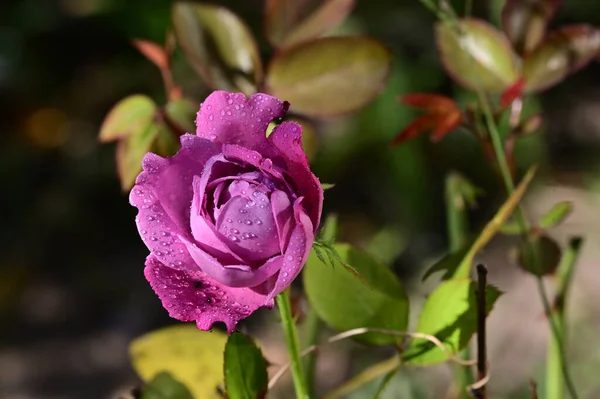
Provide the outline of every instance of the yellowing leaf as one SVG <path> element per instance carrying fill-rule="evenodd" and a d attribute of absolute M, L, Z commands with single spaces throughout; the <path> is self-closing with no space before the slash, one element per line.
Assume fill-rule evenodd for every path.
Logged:
<path fill-rule="evenodd" d="M 151 124 L 156 115 L 157 108 L 155 103 L 150 97 L 143 95 L 131 95 L 118 102 L 111 110 L 103 121 L 99 137 L 100 142 L 108 142 L 124 138 L 144 130 Z"/>
<path fill-rule="evenodd" d="M 131 344 L 129 350 L 132 363 L 135 370 L 145 382 L 149 382 L 159 373 L 165 371 L 169 373 L 188 388 L 195 398 L 210 399 L 222 399 L 217 392 L 217 387 L 223 383 L 223 356 L 227 335 L 218 331 L 208 332 L 199 330 L 193 325 L 177 325 L 152 332 L 135 339 Z"/>

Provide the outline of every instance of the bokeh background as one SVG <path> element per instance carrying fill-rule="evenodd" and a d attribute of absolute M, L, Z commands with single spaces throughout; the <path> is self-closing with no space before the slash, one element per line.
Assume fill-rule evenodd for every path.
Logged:
<path fill-rule="evenodd" d="M 113 144 L 102 145 L 96 141 L 100 124 L 111 106 L 128 94 L 144 93 L 164 102 L 160 73 L 131 46 L 131 38 L 145 38 L 162 43 L 168 25 L 171 0 L 7 0 L 0 2 L 0 223 L 0 399 L 104 399 L 139 382 L 128 362 L 127 345 L 132 338 L 163 325 L 173 324 L 141 274 L 147 252 L 133 224 L 135 213 L 121 189 L 115 172 Z M 434 146 L 424 137 L 392 150 L 388 143 L 416 114 L 396 102 L 396 96 L 412 92 L 441 92 L 464 102 L 470 97 L 444 74 L 435 51 L 433 32 L 434 17 L 418 1 L 358 0 L 355 11 L 339 30 L 349 34 L 367 34 L 385 43 L 394 53 L 394 68 L 388 87 L 376 101 L 355 115 L 318 122 L 318 148 L 312 167 L 323 182 L 337 183 L 326 195 L 326 212 L 335 211 L 340 217 L 340 237 L 372 252 L 398 272 L 411 295 L 413 319 L 421 302 L 437 281 L 421 283 L 422 270 L 442 255 L 447 247 L 442 181 L 450 170 L 460 171 L 486 192 L 470 218 L 474 232 L 489 218 L 505 196 L 497 178 L 485 162 L 474 138 L 459 130 Z M 527 107 L 544 113 L 543 130 L 519 144 L 519 167 L 541 163 L 541 173 L 525 202 L 532 215 L 539 215 L 561 199 L 575 202 L 576 212 L 551 234 L 563 245 L 573 233 L 587 238 L 569 302 L 570 326 L 569 352 L 575 380 L 585 398 L 600 398 L 600 285 L 600 160 L 600 65 L 596 62 L 556 87 L 527 101 Z M 532 277 L 519 271 L 509 255 L 513 239 L 497 238 L 479 258 L 491 268 L 490 280 L 506 292 L 489 318 L 492 398 L 526 398 L 529 377 L 541 382 L 548 332 Z M 368 351 L 356 344 L 340 344 L 324 351 L 321 363 L 322 389 L 331 388 L 366 365 L 387 356 L 385 351 Z M 448 365 L 421 370 L 404 369 L 394 380 L 389 398 L 445 398 L 452 373 Z M 269 358 L 282 360 L 284 352 L 276 320 L 267 311 L 242 326 L 262 337 Z M 600 24 L 600 3 L 589 0 L 569 0 L 563 6 L 552 26 L 578 22 Z M 233 1 L 215 1 L 234 10 L 260 35 L 263 0 Z M 208 92 L 190 68 L 179 62 L 175 74 L 198 103 Z M 473 14 L 498 23 L 502 0 L 474 1 Z M 350 398 L 368 398 L 376 385 L 371 384 Z M 271 51 L 262 38 L 259 46 L 266 56 Z M 460 11 L 464 2 L 452 2 Z"/>

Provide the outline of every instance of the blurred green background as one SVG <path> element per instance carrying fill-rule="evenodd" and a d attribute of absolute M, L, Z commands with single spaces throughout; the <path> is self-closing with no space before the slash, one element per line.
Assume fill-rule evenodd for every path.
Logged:
<path fill-rule="evenodd" d="M 127 344 L 133 337 L 171 322 L 142 275 L 146 250 L 134 226 L 135 211 L 120 188 L 115 171 L 113 145 L 101 145 L 96 141 L 101 121 L 113 104 L 128 94 L 145 93 L 160 101 L 165 100 L 159 72 L 129 44 L 133 37 L 162 42 L 168 25 L 171 0 L 6 0 L 0 3 L 0 174 L 2 184 L 0 242 L 0 397 L 4 399 L 106 398 L 137 381 L 127 358 Z M 433 33 L 434 17 L 418 1 L 358 0 L 355 10 L 338 31 L 375 37 L 394 51 L 394 69 L 387 88 L 377 100 L 355 115 L 318 122 L 318 151 L 312 166 L 321 181 L 337 185 L 326 193 L 325 210 L 340 214 L 340 238 L 366 248 L 391 266 L 404 279 L 416 307 L 434 283 L 420 284 L 421 270 L 445 252 L 447 244 L 443 196 L 443 180 L 450 170 L 460 171 L 487 192 L 471 215 L 473 229 L 480 228 L 504 199 L 501 185 L 483 158 L 475 140 L 460 129 L 435 146 L 423 137 L 392 150 L 388 142 L 417 114 L 396 102 L 396 96 L 412 92 L 439 92 L 464 101 L 470 96 L 445 76 L 436 55 Z M 576 382 L 585 398 L 600 398 L 600 385 L 595 377 L 600 367 L 598 327 L 600 323 L 600 271 L 596 262 L 600 253 L 600 196 L 598 151 L 600 147 L 600 66 L 596 62 L 551 90 L 529 100 L 526 107 L 543 112 L 544 129 L 520 144 L 519 166 L 541 162 L 541 177 L 526 202 L 532 214 L 541 214 L 560 199 L 574 201 L 577 212 L 552 234 L 563 244 L 571 233 L 588 237 L 568 308 L 572 312 L 571 358 Z M 491 281 L 507 292 L 490 318 L 490 360 L 493 372 L 492 397 L 526 397 L 528 378 L 540 378 L 546 345 L 547 329 L 532 278 L 518 271 L 508 255 L 512 241 L 497 238 L 481 258 L 491 268 Z M 406 370 L 395 379 L 390 398 L 445 398 L 450 374 L 447 365 L 425 370 Z M 331 387 L 385 352 L 365 356 L 358 345 L 345 345 L 325 356 L 320 367 L 332 376 L 322 386 Z M 600 3 L 589 0 L 566 1 L 551 26 L 580 22 L 600 24 Z M 263 0 L 215 1 L 239 14 L 260 36 Z M 199 103 L 208 92 L 188 66 L 176 64 L 176 77 Z M 473 1 L 473 14 L 498 23 L 502 0 Z M 265 338 L 273 336 L 251 320 L 246 326 Z M 259 48 L 268 56 L 271 51 L 262 37 Z M 368 387 L 351 398 L 368 397 Z M 464 2 L 452 2 L 457 10 L 464 10 Z M 350 356 L 358 360 L 349 368 Z"/>

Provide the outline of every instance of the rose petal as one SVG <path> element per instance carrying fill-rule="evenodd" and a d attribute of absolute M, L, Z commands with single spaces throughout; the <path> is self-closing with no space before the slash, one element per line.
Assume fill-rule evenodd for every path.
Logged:
<path fill-rule="evenodd" d="M 136 180 L 136 184 L 130 193 L 130 203 L 140 209 L 139 217 L 142 219 L 147 216 L 142 207 L 143 203 L 136 199 L 136 190 L 142 190 L 146 192 L 152 192 L 168 217 L 180 231 L 189 231 L 189 215 L 191 202 L 193 194 L 192 189 L 192 178 L 201 173 L 207 160 L 220 151 L 217 145 L 193 135 L 187 134 L 180 137 L 182 147 L 172 158 L 163 158 L 149 152 L 143 159 L 143 170 Z"/>
<path fill-rule="evenodd" d="M 270 259 L 261 266 L 255 269 L 253 269 L 246 265 L 223 265 L 216 259 L 203 250 L 194 243 L 189 241 L 182 237 L 179 238 L 186 246 L 189 253 L 201 270 L 217 282 L 229 287 L 253 287 L 262 284 L 275 274 L 283 265 L 283 256 L 274 257 Z"/>
<path fill-rule="evenodd" d="M 294 216 L 296 221 L 296 225 L 292 233 L 284 255 L 283 254 L 284 261 L 279 271 L 275 285 L 267 298 L 272 299 L 286 288 L 295 279 L 302 269 L 309 255 L 314 239 L 314 232 L 313 225 L 310 218 L 305 212 L 301 204 L 302 199 L 298 199 L 294 204 Z"/>
<path fill-rule="evenodd" d="M 303 206 L 306 210 L 311 220 L 315 233 L 322 213 L 323 196 L 323 191 L 320 183 L 317 177 L 311 172 L 306 155 L 303 150 L 301 141 L 302 131 L 301 126 L 293 122 L 283 122 L 274 129 L 272 133 L 268 138 L 284 159 L 287 166 L 286 172 L 297 187 L 297 194 L 304 197 Z"/>
<path fill-rule="evenodd" d="M 293 215 L 293 208 L 289 196 L 282 191 L 277 190 L 272 193 L 270 198 L 272 211 L 276 224 L 279 242 L 280 251 L 283 253 L 287 245 L 294 220 Z"/>
<path fill-rule="evenodd" d="M 170 268 L 159 262 L 154 256 L 150 255 L 147 259 L 144 273 L 152 288 L 161 300 L 164 307 L 172 318 L 187 322 L 195 321 L 199 329 L 209 330 L 216 321 L 225 323 L 228 333 L 234 332 L 237 323 L 251 314 L 261 306 L 272 307 L 274 302 L 265 295 L 256 292 L 250 288 L 233 288 L 222 285 L 214 281 L 201 271 L 187 272 Z"/>
<path fill-rule="evenodd" d="M 228 238 L 227 245 L 240 257 L 251 264 L 259 261 L 263 261 L 281 252 L 278 242 L 278 234 L 270 203 L 265 193 L 255 190 L 243 191 L 247 194 L 233 197 L 229 200 L 220 213 L 216 225 L 217 230 Z"/>
<path fill-rule="evenodd" d="M 207 97 L 201 106 L 196 118 L 197 135 L 217 143 L 228 144 L 237 144 L 257 151 L 265 155 L 271 156 L 275 155 L 272 147 L 266 138 L 266 132 L 268 125 L 274 118 L 282 118 L 290 105 L 276 98 L 265 94 L 256 94 L 247 99 L 243 93 L 231 93 L 224 91 L 216 91 Z"/>

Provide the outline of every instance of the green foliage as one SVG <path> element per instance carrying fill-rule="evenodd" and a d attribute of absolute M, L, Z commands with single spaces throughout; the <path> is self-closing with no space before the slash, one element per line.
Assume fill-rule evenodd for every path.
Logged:
<path fill-rule="evenodd" d="M 368 255 L 346 244 L 335 244 L 334 247 L 342 261 L 351 265 L 361 275 L 361 279 L 341 265 L 339 260 L 334 259 L 333 265 L 324 265 L 312 250 L 303 273 L 304 284 L 308 300 L 319 316 L 329 325 L 339 330 L 346 330 L 363 327 L 378 328 L 399 331 L 405 331 L 407 327 L 409 310 L 407 297 L 402 286 L 393 272 L 373 259 Z M 375 333 L 369 333 L 356 338 L 363 342 L 376 345 L 390 345 L 399 343 L 398 337 Z"/>
<path fill-rule="evenodd" d="M 104 120 L 100 131 L 99 140 L 102 142 L 109 142 L 137 135 L 145 131 L 155 118 L 157 109 L 155 102 L 147 96 L 138 94 L 129 96 L 123 99 L 116 104 L 109 113 Z"/>
<path fill-rule="evenodd" d="M 225 347 L 224 358 L 224 371 L 226 391 L 229 399 L 258 399 L 266 397 L 268 378 L 267 371 L 267 363 L 260 350 L 248 336 L 237 332 L 229 336 Z"/>
<path fill-rule="evenodd" d="M 255 93 L 262 78 L 262 66 L 258 47 L 250 30 L 239 17 L 226 8 L 208 4 L 185 2 L 176 2 L 172 9 L 173 26 L 179 44 L 185 53 L 188 60 L 209 87 L 231 91 L 241 91 L 247 94 Z"/>
<path fill-rule="evenodd" d="M 515 82 L 519 76 L 518 59 L 503 34 L 484 21 L 473 19 L 463 19 L 457 22 L 439 22 L 436 29 L 436 38 L 441 58 L 444 66 L 453 79 L 465 87 L 475 91 L 480 90 L 487 92 L 502 92 Z"/>
<path fill-rule="evenodd" d="M 547 212 L 541 217 L 538 224 L 540 228 L 545 229 L 549 229 L 557 226 L 563 222 L 571 213 L 573 210 L 573 203 L 568 201 L 564 201 L 556 204 Z"/>
<path fill-rule="evenodd" d="M 467 345 L 471 337 L 477 331 L 477 284 L 469 280 L 447 280 L 436 288 L 426 301 L 419 318 L 416 330 L 418 332 L 436 336 L 445 346 L 449 354 L 456 354 Z M 413 337 L 409 346 L 403 354 L 403 360 L 412 364 L 424 366 L 438 363 L 448 360 L 448 355 L 431 342 Z M 486 297 L 487 313 L 489 313 L 501 292 L 493 286 L 488 286 L 486 290 Z"/>
<path fill-rule="evenodd" d="M 278 52 L 269 64 L 266 81 L 267 91 L 271 94 L 289 101 L 293 111 L 316 117 L 332 116 L 352 112 L 366 105 L 378 95 L 383 88 L 390 71 L 391 56 L 388 50 L 379 43 L 370 39 L 357 37 L 331 37 L 309 42 Z"/>
<path fill-rule="evenodd" d="M 139 399 L 194 399 L 185 385 L 175 379 L 167 372 L 160 372 L 151 380 L 143 390 Z"/>

